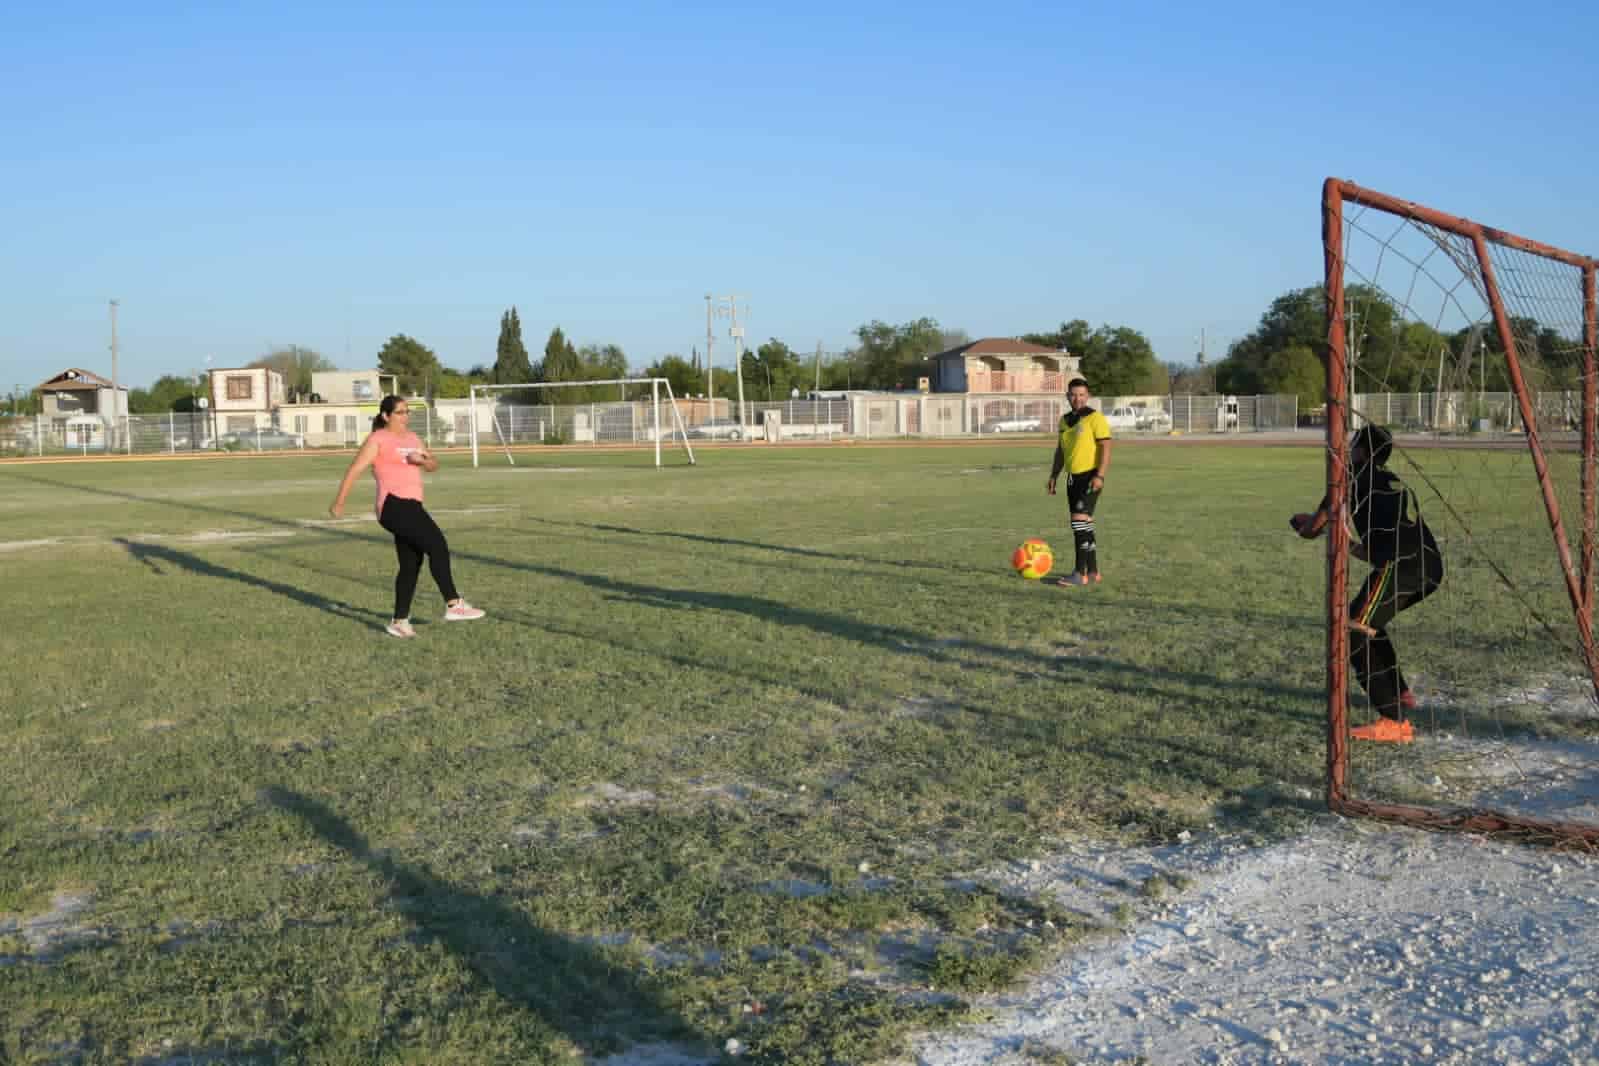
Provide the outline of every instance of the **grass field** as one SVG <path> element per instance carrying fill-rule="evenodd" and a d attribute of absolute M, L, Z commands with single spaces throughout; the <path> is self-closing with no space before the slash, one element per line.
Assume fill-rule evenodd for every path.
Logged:
<path fill-rule="evenodd" d="M 699 467 L 652 470 L 636 455 L 532 457 L 475 471 L 456 455 L 429 482 L 428 503 L 450 538 L 461 589 L 491 617 L 450 626 L 424 573 L 415 642 L 385 637 L 394 558 L 362 485 L 343 523 L 325 519 L 345 458 L 0 467 L 0 580 L 10 595 L 0 729 L 0 1062 L 568 1062 L 662 1040 L 717 1052 L 735 1038 L 751 1061 L 864 1062 L 893 1053 L 909 1030 L 959 1021 L 968 994 L 992 988 L 1095 931 L 1082 917 L 983 888 L 971 875 L 1071 837 L 1163 839 L 1219 819 L 1274 834 L 1317 808 L 1323 765 L 1321 550 L 1291 537 L 1284 518 L 1319 497 L 1320 451 L 1132 444 L 1119 450 L 1099 516 L 1105 584 L 1070 592 L 1016 579 L 1004 563 L 1020 538 L 1042 534 L 1070 558 L 1061 500 L 1044 496 L 1048 447 L 705 449 Z M 1434 611 L 1398 628 L 1448 664 L 1453 684 L 1485 686 L 1511 648 L 1518 672 L 1556 663 L 1508 614 Z"/>

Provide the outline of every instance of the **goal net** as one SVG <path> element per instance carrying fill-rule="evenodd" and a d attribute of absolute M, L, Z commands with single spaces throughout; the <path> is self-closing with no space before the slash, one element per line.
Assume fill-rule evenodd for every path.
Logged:
<path fill-rule="evenodd" d="M 1593 638 L 1596 381 L 1595 260 L 1329 178 L 1323 190 L 1327 359 L 1328 642 L 1328 804 L 1336 811 L 1428 826 L 1498 833 L 1560 846 L 1599 847 L 1599 669 Z M 1385 731 L 1396 743 L 1369 742 L 1359 731 L 1386 716 L 1413 728 Z M 1383 437 L 1359 431 L 1379 425 L 1392 437 L 1392 458 L 1375 464 L 1368 453 Z"/>
<path fill-rule="evenodd" d="M 473 385 L 470 392 L 469 432 L 474 468 L 488 457 L 516 465 L 515 451 L 533 446 L 585 448 L 640 449 L 652 454 L 655 467 L 663 466 L 666 457 L 677 456 L 691 466 L 695 461 L 684 417 L 667 378 L 630 378 L 575 382 L 551 382 L 508 385 Z"/>

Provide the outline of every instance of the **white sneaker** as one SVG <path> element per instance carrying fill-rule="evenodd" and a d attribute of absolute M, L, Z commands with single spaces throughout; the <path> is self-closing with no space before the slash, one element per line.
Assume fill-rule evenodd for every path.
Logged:
<path fill-rule="evenodd" d="M 392 636 L 399 638 L 412 638 L 417 635 L 408 619 L 392 620 L 385 628 L 385 632 Z"/>
<path fill-rule="evenodd" d="M 445 621 L 473 620 L 483 618 L 486 612 L 471 605 L 462 599 L 458 603 L 447 607 L 444 617 Z"/>

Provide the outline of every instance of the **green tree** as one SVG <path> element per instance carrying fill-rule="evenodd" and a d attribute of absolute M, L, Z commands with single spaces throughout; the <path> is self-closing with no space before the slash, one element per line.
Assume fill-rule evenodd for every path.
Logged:
<path fill-rule="evenodd" d="M 1084 340 L 1075 330 L 1073 339 L 1080 347 L 1066 349 L 1081 357 L 1081 372 L 1096 396 L 1107 397 L 1165 392 L 1168 380 L 1147 338 L 1139 331 L 1130 327 L 1102 325 Z"/>
<path fill-rule="evenodd" d="M 679 399 L 703 392 L 704 386 L 704 375 L 687 359 L 678 354 L 670 354 L 660 358 L 645 369 L 644 376 L 665 378 L 669 383 L 674 395 Z"/>
<path fill-rule="evenodd" d="M 1325 400 L 1326 373 L 1324 363 L 1309 346 L 1293 345 L 1270 354 L 1261 374 L 1264 391 L 1277 394 L 1295 394 L 1298 398 L 1298 407 L 1302 411 L 1320 406 Z"/>
<path fill-rule="evenodd" d="M 928 357 L 941 351 L 945 334 L 934 319 L 925 317 L 897 326 L 875 320 L 858 328 L 856 334 L 859 342 L 852 354 L 855 388 L 893 389 L 914 386 L 917 378 L 929 373 Z"/>
<path fill-rule="evenodd" d="M 180 375 L 162 375 L 147 389 L 132 389 L 129 394 L 129 409 L 131 413 L 159 413 L 171 411 L 184 412 L 195 410 L 197 397 L 205 393 L 204 384 L 198 378 Z"/>
<path fill-rule="evenodd" d="M 536 375 L 522 337 L 518 310 L 514 306 L 502 314 L 496 349 L 496 358 L 492 373 L 492 384 L 521 384 L 536 380 Z"/>
<path fill-rule="evenodd" d="M 251 367 L 264 367 L 276 371 L 282 375 L 286 391 L 292 396 L 307 395 L 312 391 L 313 372 L 336 370 L 334 362 L 312 349 L 296 345 L 277 348 L 247 365 Z"/>
<path fill-rule="evenodd" d="M 443 369 L 436 355 L 432 350 L 415 339 L 403 334 L 397 334 L 388 339 L 378 354 L 379 370 L 397 377 L 397 386 L 402 394 L 419 395 L 443 377 Z"/>
<path fill-rule="evenodd" d="M 744 363 L 746 383 L 754 391 L 771 401 L 786 399 L 791 387 L 798 386 L 805 373 L 800 358 L 787 344 L 773 337 L 753 351 L 745 352 Z"/>
<path fill-rule="evenodd" d="M 567 338 L 560 327 L 556 326 L 552 330 L 546 343 L 541 371 L 541 380 L 552 382 L 564 382 L 581 380 L 583 376 L 581 363 L 575 348 Z"/>
<path fill-rule="evenodd" d="M 1067 351 L 1069 354 L 1080 356 L 1085 353 L 1095 332 L 1086 320 L 1075 319 L 1068 322 L 1063 322 L 1057 330 L 1048 332 L 1024 334 L 1021 339 L 1032 343 Z"/>

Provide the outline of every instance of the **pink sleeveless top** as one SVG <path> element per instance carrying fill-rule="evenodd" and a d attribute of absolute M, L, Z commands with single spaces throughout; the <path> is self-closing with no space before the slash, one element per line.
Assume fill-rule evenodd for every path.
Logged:
<path fill-rule="evenodd" d="M 423 449 L 420 440 L 414 433 L 397 434 L 388 430 L 377 430 L 373 435 L 378 442 L 378 451 L 372 467 L 377 486 L 377 513 L 380 518 L 384 503 L 390 495 L 420 502 L 423 498 L 422 468 L 407 461 L 407 455 Z"/>

